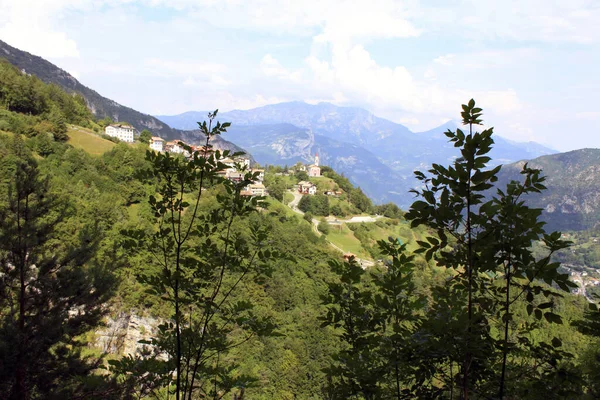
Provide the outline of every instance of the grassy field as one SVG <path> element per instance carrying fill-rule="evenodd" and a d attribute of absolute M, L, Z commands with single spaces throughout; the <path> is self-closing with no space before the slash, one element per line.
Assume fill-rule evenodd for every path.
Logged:
<path fill-rule="evenodd" d="M 328 190 L 332 190 L 334 189 L 336 185 L 334 181 L 330 178 L 326 177 L 311 177 L 310 180 L 312 182 L 316 185 L 319 192 L 322 192 Z"/>
<path fill-rule="evenodd" d="M 286 204 L 290 203 L 294 198 L 294 195 L 290 193 L 286 192 L 284 194 L 284 199 L 283 203 Z"/>
<path fill-rule="evenodd" d="M 82 149 L 92 155 L 100 155 L 111 149 L 116 145 L 114 143 L 98 136 L 91 131 L 87 129 L 79 127 L 72 127 L 67 131 L 69 138 L 68 143 L 72 145 L 73 147 Z"/>
<path fill-rule="evenodd" d="M 365 226 L 369 227 L 368 233 L 364 243 L 359 240 L 355 235 L 353 231 L 348 228 L 346 224 L 342 224 L 341 232 L 338 226 L 330 225 L 331 233 L 327 236 L 328 240 L 340 248 L 346 251 L 354 254 L 361 258 L 371 259 L 372 257 L 368 250 L 371 247 L 376 247 L 378 239 L 387 241 L 389 237 L 398 238 L 407 246 L 407 251 L 413 251 L 418 248 L 417 240 L 423 240 L 427 233 L 424 228 L 419 228 L 411 229 L 409 225 L 405 223 L 401 223 L 395 226 L 386 225 L 385 229 L 373 223 L 364 223 Z"/>
<path fill-rule="evenodd" d="M 340 248 L 347 252 L 352 253 L 361 258 L 370 259 L 370 255 L 366 252 L 362 246 L 360 241 L 356 238 L 351 230 L 346 227 L 345 223 L 340 226 L 342 227 L 341 232 L 338 226 L 330 226 L 330 232 L 327 236 L 327 239 L 335 245 Z"/>

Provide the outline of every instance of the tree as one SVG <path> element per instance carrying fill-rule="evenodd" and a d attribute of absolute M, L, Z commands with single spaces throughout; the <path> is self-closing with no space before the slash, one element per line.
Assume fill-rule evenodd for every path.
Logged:
<path fill-rule="evenodd" d="M 382 382 L 386 371 L 385 362 L 380 350 L 383 321 L 375 309 L 373 292 L 365 288 L 361 281 L 365 271 L 352 256 L 347 262 L 330 261 L 329 265 L 332 271 L 339 276 L 339 280 L 328 283 L 328 294 L 324 298 L 324 302 L 327 307 L 327 314 L 321 318 L 323 327 L 330 325 L 338 329 L 340 338 L 344 345 L 341 351 L 334 355 L 329 366 L 325 370 L 328 377 L 328 382 L 324 389 L 324 398 L 335 399 L 361 398 L 371 400 L 382 398 Z"/>
<path fill-rule="evenodd" d="M 421 311 L 424 306 L 423 297 L 414 294 L 415 288 L 412 277 L 414 256 L 406 254 L 406 245 L 401 245 L 392 237 L 387 241 L 377 241 L 382 255 L 387 258 L 384 271 L 372 270 L 367 274 L 353 257 L 344 263 L 330 262 L 331 270 L 340 276 L 338 281 L 328 283 L 330 293 L 324 298 L 328 313 L 322 318 L 324 327 L 330 325 L 341 330 L 340 337 L 344 344 L 343 349 L 332 357 L 330 366 L 326 369 L 329 379 L 326 389 L 327 398 L 334 399 L 352 398 L 358 395 L 365 399 L 393 398 L 398 399 L 433 398 L 432 393 L 424 391 L 417 378 L 418 369 L 411 363 L 420 344 L 413 335 L 419 330 L 422 320 Z"/>
<path fill-rule="evenodd" d="M 222 178 L 219 173 L 229 167 L 220 161 L 227 157 L 238 157 L 243 153 L 211 152 L 210 140 L 226 131 L 229 123 L 214 123 L 216 112 L 209 114 L 209 123 L 198 123 L 206 139 L 203 152 L 194 152 L 191 159 L 147 151 L 147 158 L 152 164 L 151 176 L 155 178 L 159 188 L 157 195 L 150 197 L 149 202 L 155 216 L 156 231 L 150 237 L 142 231 L 128 231 L 128 247 L 147 254 L 149 266 L 138 277 L 150 293 L 168 302 L 172 307 L 172 317 L 159 326 L 159 332 L 147 343 L 152 351 L 112 362 L 114 371 L 131 379 L 141 378 L 150 384 L 144 386 L 142 395 L 162 390 L 173 391 L 177 400 L 201 397 L 220 398 L 235 388 L 242 390 L 254 382 L 251 377 L 237 373 L 235 361 L 226 357 L 229 350 L 257 336 L 273 334 L 274 326 L 269 319 L 256 316 L 249 301 L 236 296 L 241 282 L 252 277 L 257 279 L 268 272 L 269 262 L 278 255 L 265 246 L 268 236 L 259 219 L 248 220 L 262 202 L 262 198 L 241 196 L 240 190 L 257 179 L 258 173 L 246 172 L 245 167 L 238 164 L 235 168 L 246 173 L 243 180 L 237 184 Z M 210 185 L 216 193 L 217 206 L 205 211 L 200 205 Z M 249 230 L 242 230 L 237 226 L 243 219 Z M 189 146 L 183 146 L 191 153 Z"/>
<path fill-rule="evenodd" d="M 306 181 L 310 178 L 309 177 L 306 171 L 301 170 L 297 170 L 294 175 L 297 180 L 300 181 Z"/>
<path fill-rule="evenodd" d="M 586 379 L 587 393 L 593 398 L 600 398 L 600 392 L 600 309 L 597 303 L 589 303 L 588 308 L 585 313 L 583 321 L 576 321 L 575 325 L 579 331 L 594 338 L 584 353 L 584 359 L 582 363 L 583 369 L 583 374 Z M 600 297 L 596 296 L 594 300 L 599 301 Z"/>
<path fill-rule="evenodd" d="M 149 144 L 152 137 L 152 133 L 148 130 L 147 129 L 143 129 L 140 133 L 138 139 L 141 143 L 148 144 Z"/>
<path fill-rule="evenodd" d="M 492 395 L 495 391 L 500 399 L 506 394 L 508 355 L 515 350 L 526 351 L 530 358 L 539 350 L 528 338 L 526 330 L 513 323 L 515 303 L 526 299 L 528 313 L 552 323 L 561 323 L 561 318 L 552 311 L 552 297 L 561 295 L 549 287 L 544 287 L 540 281 L 568 290 L 572 286 L 567 275 L 558 273 L 558 264 L 550 262 L 552 254 L 568 245 L 557 232 L 546 234 L 540 221 L 541 210 L 527 208 L 522 196 L 545 189 L 540 171 L 523 167 L 524 182 L 510 182 L 505 190 L 498 190 L 493 198 L 489 200 L 500 166 L 490 169 L 486 167 L 491 159 L 487 156 L 493 144 L 493 127 L 480 132 L 473 132 L 473 126 L 481 124 L 481 111 L 472 99 L 467 105 L 463 105 L 462 118 L 470 130 L 466 133 L 459 129 L 445 133 L 455 147 L 460 148 L 461 156 L 448 168 L 434 163 L 429 171 L 430 177 L 419 171 L 414 172 L 425 188 L 412 191 L 421 199 L 413 203 L 406 217 L 414 227 L 423 223 L 438 235 L 419 242 L 421 252 L 430 260 L 435 258 L 438 265 L 450 269 L 454 275 L 439 295 L 437 316 L 440 329 L 436 334 L 440 342 L 457 343 L 456 347 L 445 347 L 442 352 L 436 350 L 438 363 L 444 363 L 450 367 L 450 375 L 446 381 L 448 391 L 452 394 L 457 384 L 462 399 L 469 399 L 474 393 Z M 557 350 L 562 343 L 557 339 L 543 349 L 549 363 L 556 363 L 564 354 Z M 535 259 L 531 250 L 532 243 L 539 240 L 545 245 L 548 255 L 540 259 Z M 445 305 L 451 305 L 452 312 L 443 311 Z M 452 367 L 459 365 L 458 373 L 454 375 Z M 549 301 L 540 303 L 540 297 L 547 297 Z M 497 317 L 501 324 L 493 324 Z"/>
<path fill-rule="evenodd" d="M 284 196 L 286 189 L 284 182 L 280 179 L 275 179 L 271 184 L 267 186 L 268 191 L 270 196 L 281 202 L 283 202 Z"/>
<path fill-rule="evenodd" d="M 81 339 L 77 337 L 98 325 L 106 309 L 103 305 L 111 294 L 110 288 L 114 283 L 104 267 L 96 264 L 93 259 L 101 233 L 92 221 L 83 222 L 74 220 L 74 211 L 67 200 L 51 192 L 48 179 L 41 177 L 36 162 L 26 149 L 19 135 L 15 135 L 12 153 L 5 156 L 0 165 L 0 354 L 0 392 L 12 399 L 49 398 L 70 398 L 85 392 L 83 378 L 98 366 L 97 360 L 81 357 Z"/>
<path fill-rule="evenodd" d="M 330 233 L 330 227 L 326 220 L 321 220 L 318 225 L 318 229 L 322 234 L 327 235 Z"/>

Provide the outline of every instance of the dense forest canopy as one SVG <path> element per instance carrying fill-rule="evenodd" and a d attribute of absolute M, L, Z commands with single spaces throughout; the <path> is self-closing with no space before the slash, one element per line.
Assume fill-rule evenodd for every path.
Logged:
<path fill-rule="evenodd" d="M 316 399 L 483 399 L 598 398 L 600 377 L 598 310 L 583 297 L 570 294 L 571 285 L 550 256 L 568 247 L 559 234 L 544 232 L 537 210 L 527 208 L 519 199 L 520 194 L 543 191 L 543 179 L 538 170 L 524 169 L 524 180 L 502 187 L 493 200 L 480 195 L 495 184 L 497 169 L 486 169 L 486 153 L 493 144 L 492 131 L 447 133 L 461 157 L 450 167 L 437 165 L 418 175 L 425 184 L 407 215 L 393 205 L 376 206 L 345 178 L 326 166 L 322 172 L 344 192 L 345 212 L 375 212 L 387 218 L 372 226 L 385 230 L 401 223 L 427 233 L 427 237 L 406 245 L 394 237 L 372 244 L 369 251 L 382 262 L 363 270 L 354 258 L 344 259 L 311 224 L 284 204 L 290 177 L 268 175 L 265 179 L 278 195 L 264 199 L 240 197 L 243 185 L 254 178 L 250 170 L 239 184 L 220 179 L 225 153 L 196 153 L 192 158 L 148 152 L 145 143 L 117 143 L 96 157 L 67 143 L 69 126 L 98 127 L 82 99 L 25 74 L 6 63 L 0 63 L 0 358 L 0 397 L 19 399 L 101 398 L 106 399 L 155 398 Z M 108 328 L 133 315 L 150 323 L 136 327 L 136 350 L 125 355 L 116 335 L 103 346 Z M 332 214 L 327 196 L 304 197 L 300 207 L 315 215 Z M 476 124 L 481 111 L 472 102 L 462 107 L 466 127 Z M 226 133 L 227 124 L 213 125 L 211 118 L 202 128 L 207 138 Z M 352 228 L 358 238 L 369 238 L 373 228 L 364 224 Z"/>

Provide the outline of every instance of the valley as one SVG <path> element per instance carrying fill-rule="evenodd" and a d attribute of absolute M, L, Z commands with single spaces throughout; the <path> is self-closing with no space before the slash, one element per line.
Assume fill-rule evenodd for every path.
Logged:
<path fill-rule="evenodd" d="M 563 398 L 585 400 L 598 397 L 598 360 L 600 273 L 600 181 L 600 150 L 590 148 L 560 154 L 534 143 L 513 143 L 484 130 L 464 135 L 452 121 L 428 132 L 416 132 L 357 107 L 288 102 L 215 114 L 190 112 L 175 116 L 152 117 L 107 99 L 48 61 L 0 42 L 0 100 L 0 360 L 0 397 L 9 392 L 11 399 L 159 399 L 342 400 L 490 398 L 513 399 Z M 482 111 L 472 99 L 461 106 L 461 124 L 480 127 Z M 545 179 L 525 166 L 540 168 Z"/>

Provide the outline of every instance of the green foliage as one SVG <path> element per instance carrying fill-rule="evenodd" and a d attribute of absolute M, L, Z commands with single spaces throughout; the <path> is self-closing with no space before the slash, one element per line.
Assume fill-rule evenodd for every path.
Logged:
<path fill-rule="evenodd" d="M 386 204 L 374 206 L 374 212 L 377 214 L 382 215 L 388 218 L 397 219 L 403 218 L 404 213 L 402 211 L 396 204 L 392 203 L 388 203 Z"/>
<path fill-rule="evenodd" d="M 373 207 L 371 200 L 364 194 L 360 188 L 355 188 L 348 179 L 342 175 L 337 174 L 334 170 L 324 165 L 321 169 L 322 175 L 332 179 L 347 195 L 347 200 L 361 212 L 370 212 Z"/>
<path fill-rule="evenodd" d="M 281 202 L 283 201 L 285 192 L 286 192 L 286 186 L 282 179 L 274 179 L 271 183 L 266 186 L 270 196 Z"/>
<path fill-rule="evenodd" d="M 416 383 L 416 369 L 411 365 L 410 360 L 418 345 L 413 339 L 413 335 L 420 326 L 421 317 L 417 311 L 422 307 L 420 298 L 414 295 L 414 286 L 411 275 L 414 268 L 412 263 L 413 257 L 405 254 L 405 247 L 398 245 L 395 240 L 379 242 L 383 254 L 390 258 L 384 271 L 372 271 L 365 280 L 365 273 L 353 257 L 345 263 L 329 262 L 332 269 L 341 279 L 329 284 L 329 295 L 323 299 L 328 306 L 327 316 L 322 317 L 323 326 L 331 325 L 339 329 L 344 346 L 342 350 L 333 356 L 330 366 L 325 370 L 328 375 L 328 383 L 324 389 L 325 397 L 334 399 L 359 398 L 369 399 L 390 398 L 424 398 L 432 393 L 425 394 Z"/>
<path fill-rule="evenodd" d="M 456 347 L 437 350 L 435 363 L 449 364 L 451 372 L 444 383 L 444 389 L 453 392 L 456 386 L 464 399 L 475 393 L 493 395 L 497 390 L 499 399 L 511 392 L 510 396 L 518 395 L 519 388 L 509 383 L 523 374 L 523 358 L 538 366 L 529 370 L 529 377 L 547 378 L 552 365 L 570 355 L 558 350 L 560 342 L 535 344 L 531 340 L 531 332 L 536 323 L 522 327 L 513 320 L 515 303 L 524 297 L 527 302 L 527 312 L 539 321 L 543 318 L 550 323 L 562 323 L 561 317 L 553 311 L 552 298 L 561 294 L 539 283 L 553 284 L 566 291 L 573 287 L 567 275 L 558 273 L 559 264 L 549 261 L 552 254 L 568 245 L 557 232 L 546 234 L 539 219 L 542 210 L 528 208 L 520 196 L 529 193 L 537 193 L 545 188 L 539 170 L 523 167 L 523 183 L 512 181 L 492 199 L 486 201 L 484 192 L 492 188 L 500 168 L 486 169 L 490 158 L 486 155 L 493 145 L 492 128 L 473 133 L 473 125 L 481 124 L 481 111 L 472 99 L 467 105 L 463 105 L 463 123 L 469 127 L 468 134 L 459 129 L 455 132 L 447 131 L 446 135 L 456 148 L 460 148 L 461 156 L 448 168 L 435 163 L 429 171 L 431 178 L 420 172 L 414 172 L 425 188 L 412 191 L 422 199 L 415 202 L 406 216 L 413 226 L 424 224 L 435 231 L 436 236 L 419 242 L 421 252 L 429 259 L 435 259 L 438 265 L 451 269 L 456 276 L 438 293 L 440 312 L 433 314 L 440 317 L 437 323 L 447 328 L 431 336 L 437 340 L 457 343 Z M 543 240 L 547 255 L 540 260 L 533 257 L 531 245 L 536 240 Z M 444 302 L 452 306 L 452 314 L 442 313 Z M 454 364 L 459 366 L 455 374 L 451 368 Z M 428 321 L 435 329 L 436 321 Z M 545 297 L 547 302 L 541 303 L 540 297 Z"/>
<path fill-rule="evenodd" d="M 318 230 L 325 235 L 328 235 L 330 232 L 330 227 L 327 221 L 323 220 L 319 222 L 318 226 Z"/>
<path fill-rule="evenodd" d="M 139 138 L 138 136 L 138 141 L 145 144 L 149 144 L 152 137 L 152 133 L 148 130 L 147 129 L 143 129 L 140 133 Z"/>
<path fill-rule="evenodd" d="M 62 124 L 75 118 L 49 94 L 45 112 L 31 115 L 0 109 L 0 129 L 21 134 L 15 143 L 11 134 L 0 133 L 0 360 L 0 394 L 10 394 L 25 357 L 29 398 L 86 398 L 173 397 L 177 375 L 192 397 L 235 397 L 239 399 L 458 398 L 463 395 L 464 359 L 470 354 L 468 395 L 472 398 L 498 398 L 504 368 L 504 398 L 595 398 L 599 397 L 598 309 L 584 313 L 585 299 L 565 293 L 571 286 L 553 261 L 595 262 L 594 233 L 571 233 L 577 252 L 573 254 L 558 234 L 544 234 L 537 210 L 524 207 L 521 199 L 535 196 L 545 183 L 538 171 L 527 166 L 519 181 L 497 185 L 484 157 L 492 136 L 468 132 L 449 135 L 463 153 L 451 167 L 434 166 L 424 181 L 431 178 L 409 215 L 412 221 L 422 218 L 423 225 L 412 229 L 394 205 L 362 208 L 395 218 L 342 226 L 360 256 L 383 261 L 367 271 L 353 261 L 341 263 L 340 254 L 314 233 L 312 210 L 303 215 L 309 225 L 279 202 L 237 198 L 240 187 L 217 177 L 223 153 L 186 161 L 181 157 L 147 156 L 142 146 L 117 145 L 95 157 L 58 140 Z M 105 313 L 154 317 L 161 326 L 139 352 L 125 357 L 111 354 L 113 374 L 95 374 L 102 361 L 92 346 L 100 315 Z M 32 246 L 26 276 L 37 296 L 29 296 L 24 328 L 34 330 L 23 347 L 19 330 L 19 275 L 9 254 L 15 250 L 14 201 L 26 186 L 32 192 L 30 207 L 37 214 L 21 237 Z M 332 214 L 361 212 L 352 200 L 356 191 L 347 179 L 325 166 L 321 170 L 347 192 L 341 198 L 306 196 L 304 202 L 323 213 L 325 200 Z M 265 183 L 272 193 L 289 188 L 296 178 L 266 174 Z M 481 118 L 474 105 L 466 105 L 463 117 L 472 123 Z M 194 364 L 198 363 L 193 391 L 189 388 Z M 334 228 L 327 240 L 343 235 Z M 469 320 L 469 284 L 473 314 Z M 332 185 L 328 178 L 322 178 L 321 186 Z M 179 352 L 181 373 L 175 374 Z"/>
<path fill-rule="evenodd" d="M 91 118 L 91 114 L 87 108 L 84 100 L 79 96 L 69 95 L 56 86 L 42 83 L 38 78 L 21 73 L 18 69 L 7 62 L 0 60 L 0 106 L 6 110 L 33 116 L 42 116 L 53 124 L 57 140 L 65 140 L 63 136 L 66 131 L 66 123 L 87 124 Z"/>
<path fill-rule="evenodd" d="M 317 194 L 315 195 L 304 195 L 301 199 L 298 204 L 298 209 L 304 212 L 309 212 L 314 215 L 319 216 L 328 216 L 330 213 L 329 204 L 329 200 L 328 196 L 321 194 Z"/>
<path fill-rule="evenodd" d="M 158 327 L 158 334 L 146 342 L 154 351 L 141 356 L 131 356 L 112 362 L 114 371 L 134 381 L 139 378 L 138 365 L 145 363 L 152 367 L 147 373 L 153 385 L 144 387 L 141 396 L 163 390 L 173 390 L 177 399 L 198 396 L 220 397 L 235 389 L 243 390 L 255 382 L 252 377 L 236 372 L 239 364 L 228 357 L 229 351 L 252 339 L 274 334 L 274 325 L 270 318 L 256 315 L 251 301 L 234 295 L 242 282 L 250 278 L 260 279 L 269 272 L 269 262 L 277 258 L 278 254 L 265 246 L 268 236 L 259 218 L 251 219 L 246 230 L 238 230 L 233 223 L 242 218 L 249 218 L 258 205 L 263 205 L 259 197 L 240 196 L 241 190 L 256 179 L 256 174 L 246 173 L 242 182 L 236 183 L 221 178 L 219 173 L 229 167 L 221 161 L 230 155 L 228 151 L 209 153 L 210 139 L 225 132 L 230 123 L 212 123 L 218 112 L 209 114 L 210 123 L 198 123 L 206 138 L 204 153 L 195 152 L 190 160 L 148 151 L 146 157 L 153 167 L 149 175 L 157 180 L 159 187 L 157 196 L 150 196 L 149 203 L 155 217 L 156 230 L 151 236 L 140 230 L 128 232 L 128 245 L 148 254 L 148 267 L 140 275 L 139 279 L 149 292 L 172 304 L 172 317 Z M 203 213 L 199 206 L 209 182 L 218 182 L 223 190 L 215 197 L 218 203 L 214 209 Z"/>
<path fill-rule="evenodd" d="M 299 170 L 297 171 L 296 171 L 294 175 L 295 177 L 298 181 L 307 181 L 309 178 L 308 173 L 305 171 Z"/>
<path fill-rule="evenodd" d="M 314 216 L 311 212 L 307 212 L 303 215 L 303 219 L 312 224 L 312 219 L 313 221 Z"/>
<path fill-rule="evenodd" d="M 0 368 L 0 392 L 8 397 L 17 399 L 36 398 L 54 399 L 84 397 L 89 393 L 86 378 L 93 369 L 97 368 L 100 360 L 83 354 L 85 342 L 79 336 L 98 326 L 106 309 L 104 305 L 115 287 L 109 267 L 115 261 L 96 257 L 104 235 L 104 229 L 95 218 L 86 219 L 69 197 L 53 188 L 48 178 L 41 175 L 39 168 L 20 136 L 16 135 L 10 147 L 0 148 L 0 268 L 2 278 L 0 282 L 0 355 L 2 362 Z"/>

